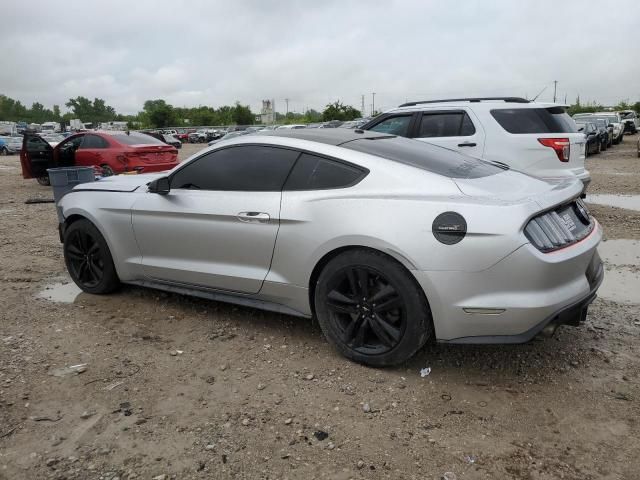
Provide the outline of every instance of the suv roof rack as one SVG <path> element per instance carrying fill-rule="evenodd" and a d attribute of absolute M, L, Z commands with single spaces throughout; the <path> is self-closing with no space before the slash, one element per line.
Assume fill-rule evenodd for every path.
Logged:
<path fill-rule="evenodd" d="M 518 103 L 530 103 L 530 101 L 524 98 L 518 97 L 476 97 L 472 98 L 464 98 L 448 99 L 434 100 L 422 101 L 410 102 L 402 104 L 399 107 L 415 106 L 421 104 L 439 103 L 450 102 L 459 102 L 463 101 L 474 102 L 478 102 L 488 100 L 500 100 L 505 102 Z"/>

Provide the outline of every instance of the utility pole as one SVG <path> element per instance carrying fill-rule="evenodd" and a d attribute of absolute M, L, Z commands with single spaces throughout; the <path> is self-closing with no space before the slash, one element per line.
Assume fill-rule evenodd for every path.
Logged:
<path fill-rule="evenodd" d="M 361 115 L 364 116 L 365 116 L 365 97 L 364 93 L 361 97 Z"/>
<path fill-rule="evenodd" d="M 373 117 L 375 110 L 375 92 L 372 92 L 372 110 L 371 114 Z"/>
<path fill-rule="evenodd" d="M 287 98 L 285 98 L 286 106 L 286 115 L 288 115 L 289 109 L 289 99 Z"/>
<path fill-rule="evenodd" d="M 556 99 L 557 85 L 558 81 L 556 80 L 554 80 L 554 90 L 553 103 L 556 103 Z"/>

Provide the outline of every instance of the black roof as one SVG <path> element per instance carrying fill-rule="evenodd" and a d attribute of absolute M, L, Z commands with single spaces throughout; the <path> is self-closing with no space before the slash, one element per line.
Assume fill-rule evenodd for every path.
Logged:
<path fill-rule="evenodd" d="M 281 129 L 256 132 L 257 135 L 262 135 L 277 136 L 312 141 L 331 145 L 338 146 L 351 141 L 360 139 L 383 138 L 393 138 L 393 135 L 356 129 L 332 128 L 326 129 Z"/>

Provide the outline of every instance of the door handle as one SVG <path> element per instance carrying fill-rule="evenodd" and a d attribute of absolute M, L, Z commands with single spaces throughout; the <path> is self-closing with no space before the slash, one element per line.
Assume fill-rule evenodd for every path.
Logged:
<path fill-rule="evenodd" d="M 458 144 L 458 147 L 475 147 L 477 144 L 473 142 L 466 142 Z"/>
<path fill-rule="evenodd" d="M 242 222 L 249 223 L 268 223 L 270 220 L 270 215 L 266 213 L 260 212 L 240 212 L 237 216 L 238 220 Z"/>

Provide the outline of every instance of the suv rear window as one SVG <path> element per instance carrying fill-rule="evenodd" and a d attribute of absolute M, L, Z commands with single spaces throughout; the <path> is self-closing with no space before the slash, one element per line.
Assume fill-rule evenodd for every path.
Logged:
<path fill-rule="evenodd" d="M 497 109 L 491 110 L 491 114 L 498 123 L 508 132 L 514 134 L 562 133 L 576 133 L 576 128 L 575 123 L 562 107 L 552 107 L 548 108 L 530 108 L 508 109 Z"/>
<path fill-rule="evenodd" d="M 432 172 L 446 177 L 471 179 L 489 176 L 502 172 L 506 168 L 493 165 L 488 162 L 463 155 L 455 151 L 416 140 L 399 137 L 377 137 L 379 138 L 360 139 L 340 144 L 341 147 L 377 156 Z"/>
<path fill-rule="evenodd" d="M 161 145 L 166 146 L 165 143 L 149 135 L 131 132 L 129 135 L 125 134 L 120 134 L 112 135 L 112 138 L 118 142 L 125 145 Z"/>

